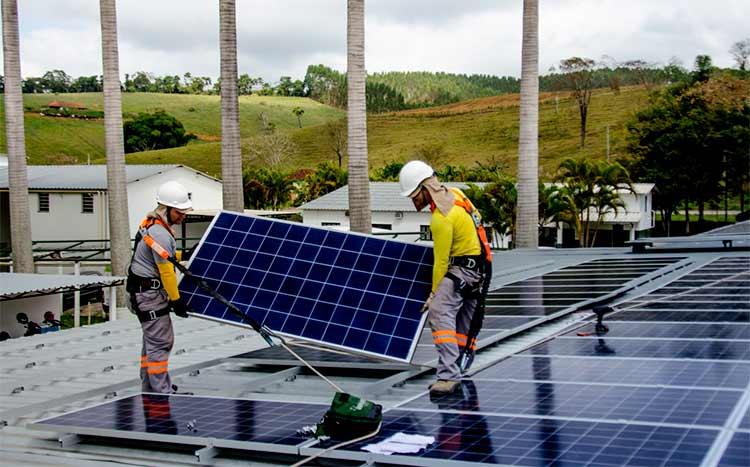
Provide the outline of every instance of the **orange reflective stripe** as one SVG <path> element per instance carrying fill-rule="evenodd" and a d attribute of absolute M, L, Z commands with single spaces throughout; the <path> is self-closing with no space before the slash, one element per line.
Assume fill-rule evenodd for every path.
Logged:
<path fill-rule="evenodd" d="M 147 360 L 147 356 L 141 356 L 141 360 L 144 361 L 142 360 Z"/>
<path fill-rule="evenodd" d="M 453 343 L 458 344 L 458 343 L 457 339 L 453 338 L 437 338 L 439 339 L 435 339 L 434 342 L 435 344 L 448 343 Z"/>
<path fill-rule="evenodd" d="M 456 335 L 455 331 L 449 330 L 441 330 L 437 331 L 435 331 L 431 334 L 434 336 L 449 335 Z"/>
<path fill-rule="evenodd" d="M 157 368 L 153 369 L 149 368 L 147 371 L 148 374 L 158 374 L 167 372 L 169 370 L 165 367 L 163 368 Z"/>
<path fill-rule="evenodd" d="M 148 366 L 155 367 L 164 366 L 168 366 L 168 360 L 164 360 L 166 361 L 155 362 L 151 362 L 147 363 Z"/>

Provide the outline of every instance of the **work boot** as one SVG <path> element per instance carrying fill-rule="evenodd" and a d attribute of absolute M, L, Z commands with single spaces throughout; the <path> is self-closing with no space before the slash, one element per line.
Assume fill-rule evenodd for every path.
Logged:
<path fill-rule="evenodd" d="M 449 395 L 453 393 L 458 389 L 460 385 L 460 381 L 446 380 L 438 380 L 438 381 L 429 386 L 431 396 L 442 396 Z"/>

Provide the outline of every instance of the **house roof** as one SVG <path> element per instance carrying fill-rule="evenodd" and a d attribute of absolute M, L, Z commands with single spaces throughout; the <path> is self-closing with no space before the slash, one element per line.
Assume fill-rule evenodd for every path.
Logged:
<path fill-rule="evenodd" d="M 28 165 L 28 190 L 96 190 L 107 191 L 106 165 Z M 171 164 L 167 165 L 126 165 L 126 182 L 130 183 L 180 167 L 194 171 L 208 178 L 213 178 L 190 167 L 178 164 Z M 0 166 L 0 189 L 8 189 L 8 166 Z"/>
<path fill-rule="evenodd" d="M 87 107 L 81 104 L 73 102 L 67 101 L 59 101 L 55 100 L 50 102 L 46 107 L 53 108 L 61 108 L 66 107 L 64 108 L 83 109 L 87 109 Z"/>
<path fill-rule="evenodd" d="M 82 275 L 78 276 L 72 275 L 38 274 L 14 273 L 0 273 L 0 301 L 32 296 L 45 295 L 71 289 L 82 289 L 92 285 L 105 286 L 124 281 L 124 277 L 93 275 Z"/>
<path fill-rule="evenodd" d="M 401 190 L 399 184 L 395 182 L 370 182 L 371 211 L 385 211 L 389 212 L 394 211 L 417 212 L 409 198 L 400 195 Z M 336 190 L 321 197 L 304 204 L 300 208 L 303 210 L 345 210 L 349 208 L 348 193 L 348 185 L 347 185 Z M 455 182 L 448 182 L 443 185 L 464 189 L 468 186 L 467 183 Z M 479 182 L 474 184 L 481 187 L 487 184 Z"/>

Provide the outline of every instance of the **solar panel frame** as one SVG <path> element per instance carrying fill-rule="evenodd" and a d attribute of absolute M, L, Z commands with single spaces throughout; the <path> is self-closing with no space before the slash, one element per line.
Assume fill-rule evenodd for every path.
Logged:
<path fill-rule="evenodd" d="M 31 422 L 27 426 L 33 429 L 99 437 L 109 437 L 202 447 L 207 446 L 222 448 L 290 454 L 298 454 L 300 446 L 310 442 L 310 437 L 297 434 L 297 430 L 306 424 L 315 424 L 329 406 L 324 404 L 284 402 L 255 399 L 232 399 L 223 397 L 140 393 L 110 400 L 91 406 Z M 246 415 L 239 419 L 228 422 L 221 407 L 239 404 L 252 405 L 264 414 Z M 144 398 L 154 398 L 167 402 L 166 417 L 164 408 L 155 409 L 153 415 L 144 410 Z M 109 411 L 121 416 L 115 423 L 124 424 L 138 424 L 138 428 L 118 429 L 105 425 L 112 425 L 111 420 L 102 415 Z M 270 431 L 261 433 L 254 439 L 247 431 L 254 431 L 256 421 Z M 232 423 L 238 431 L 232 432 L 220 429 Z M 181 413 L 182 406 L 189 406 L 192 411 L 188 413 Z M 129 416 L 127 408 L 121 409 L 129 402 L 133 403 Z M 190 429 L 188 421 L 195 426 L 195 431 Z M 209 404 L 211 409 L 205 409 L 205 403 Z M 232 437 L 221 435 L 233 433 Z M 147 419 L 151 419 L 150 430 Z M 166 431 L 176 431 L 172 435 Z"/>
<path fill-rule="evenodd" d="M 299 224 L 222 211 L 213 220 L 188 263 L 188 268 L 240 309 L 282 336 L 297 338 L 334 348 L 398 362 L 409 362 L 415 352 L 418 334 L 427 318 L 420 310 L 431 289 L 432 249 L 426 246 Z M 182 278 L 178 286 L 199 317 L 233 325 L 250 328 L 202 290 L 190 279 Z M 387 267 L 390 275 L 381 274 Z"/>

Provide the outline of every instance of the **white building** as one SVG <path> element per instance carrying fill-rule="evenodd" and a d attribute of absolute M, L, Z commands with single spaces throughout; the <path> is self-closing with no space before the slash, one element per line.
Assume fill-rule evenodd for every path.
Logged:
<path fill-rule="evenodd" d="M 109 238 L 106 165 L 74 165 L 32 166 L 28 168 L 28 183 L 32 241 L 100 240 Z M 154 208 L 157 188 L 166 181 L 175 180 L 187 186 L 196 209 L 215 210 L 222 207 L 222 183 L 216 179 L 184 165 L 127 165 L 126 170 L 129 221 L 131 238 L 135 236 L 136 231 L 146 212 Z M 10 222 L 7 166 L 0 165 L 0 244 L 10 244 Z M 186 224 L 179 236 L 193 237 L 202 235 L 205 225 L 199 224 Z"/>
<path fill-rule="evenodd" d="M 411 241 L 429 238 L 430 210 L 426 209 L 418 213 L 409 199 L 401 196 L 399 184 L 395 182 L 370 182 L 370 192 L 373 227 L 401 233 L 397 238 L 402 240 Z M 605 214 L 601 228 L 606 230 L 619 229 L 629 232 L 629 239 L 635 239 L 637 232 L 647 230 L 654 227 L 655 219 L 652 206 L 654 183 L 633 183 L 634 193 L 623 189 L 618 191 L 626 207 L 615 214 L 614 212 Z M 309 225 L 349 229 L 348 204 L 348 185 L 301 206 L 303 222 Z M 507 238 L 496 235 L 490 241 L 495 245 L 502 247 L 506 246 Z M 468 185 L 464 183 L 444 183 L 448 186 L 454 186 L 463 189 Z M 563 225 L 558 228 L 558 244 L 562 244 Z M 481 187 L 486 183 L 475 183 Z M 592 212 L 592 218 L 597 218 Z"/>

